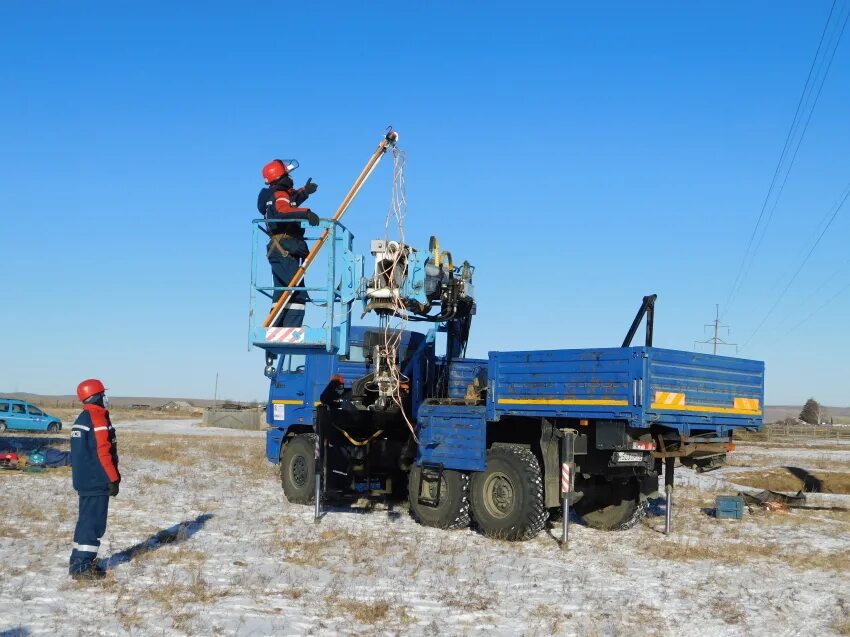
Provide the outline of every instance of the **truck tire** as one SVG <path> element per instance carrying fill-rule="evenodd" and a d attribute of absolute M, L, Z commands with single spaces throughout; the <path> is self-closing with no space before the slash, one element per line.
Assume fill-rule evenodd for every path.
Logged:
<path fill-rule="evenodd" d="M 422 525 L 444 529 L 459 529 L 468 528 L 470 523 L 469 475 L 463 472 L 452 470 L 443 470 L 440 486 L 440 497 L 437 507 L 432 507 L 419 503 L 419 493 L 422 468 L 414 465 L 409 474 L 408 487 L 409 509 L 413 518 Z M 428 482 L 423 486 L 427 491 L 431 488 Z"/>
<path fill-rule="evenodd" d="M 282 487 L 285 495 L 289 502 L 297 504 L 310 504 L 314 502 L 315 494 L 315 447 L 317 438 L 313 433 L 296 435 L 286 442 L 281 455 L 280 466 L 280 474 Z"/>
<path fill-rule="evenodd" d="M 640 485 L 637 479 L 632 479 L 625 482 L 608 482 L 598 476 L 577 484 L 577 489 L 584 491 L 584 496 L 574 504 L 574 510 L 586 525 L 592 528 L 602 530 L 626 530 L 636 525 L 646 515 L 647 502 L 640 492 Z"/>
<path fill-rule="evenodd" d="M 487 453 L 487 470 L 474 474 L 471 483 L 472 515 L 477 527 L 488 537 L 512 541 L 521 541 L 533 538 L 544 528 L 549 513 L 545 507 L 542 477 L 537 457 L 527 448 L 519 445 L 501 445 L 492 447 Z"/>

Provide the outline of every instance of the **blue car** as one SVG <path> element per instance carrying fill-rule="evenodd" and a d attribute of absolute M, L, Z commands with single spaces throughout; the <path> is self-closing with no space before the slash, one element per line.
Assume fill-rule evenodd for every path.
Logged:
<path fill-rule="evenodd" d="M 58 433 L 62 428 L 61 420 L 46 413 L 36 406 L 21 400 L 9 399 L 0 399 L 0 433 L 9 430 L 44 431 L 51 433 Z"/>

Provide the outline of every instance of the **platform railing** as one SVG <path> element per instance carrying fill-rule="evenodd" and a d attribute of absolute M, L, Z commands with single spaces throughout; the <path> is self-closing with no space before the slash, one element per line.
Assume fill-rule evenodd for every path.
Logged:
<path fill-rule="evenodd" d="M 321 348 L 330 353 L 347 353 L 350 322 L 351 306 L 356 298 L 363 276 L 363 258 L 353 252 L 353 235 L 348 228 L 339 222 L 331 219 L 320 219 L 318 226 L 310 226 L 306 220 L 277 220 L 253 219 L 250 298 L 249 303 L 249 344 L 276 354 L 281 354 L 306 348 Z M 329 235 L 323 248 L 327 265 L 325 285 L 279 286 L 259 285 L 259 273 L 261 264 L 267 266 L 266 242 L 269 237 L 269 227 L 277 223 L 296 223 L 305 229 L 305 241 L 309 244 L 327 230 Z M 285 290 L 324 294 L 317 298 L 311 295 L 308 305 L 321 306 L 325 308 L 322 327 L 303 326 L 298 328 L 265 327 L 261 326 L 269 312 L 274 292 Z M 262 307 L 262 301 L 269 299 L 268 307 Z M 309 270 L 303 282 L 309 281 Z"/>

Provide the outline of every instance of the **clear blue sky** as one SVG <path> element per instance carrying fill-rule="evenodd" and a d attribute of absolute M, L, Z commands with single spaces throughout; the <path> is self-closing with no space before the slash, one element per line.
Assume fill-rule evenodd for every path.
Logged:
<path fill-rule="evenodd" d="M 409 241 L 424 246 L 432 232 L 459 258 L 475 263 L 479 307 L 468 353 L 483 356 L 488 350 L 619 345 L 643 294 L 658 292 L 656 345 L 690 350 L 726 297 L 761 206 L 831 3 L 821 2 L 606 3 L 605 8 L 575 3 L 197 3 L 4 3 L 0 11 L 0 220 L 3 237 L 0 390 L 69 394 L 84 376 L 102 376 L 115 394 L 211 397 L 216 370 L 224 397 L 263 398 L 262 353 L 246 349 L 250 231 L 262 164 L 274 157 L 298 157 L 300 182 L 310 175 L 320 186 L 310 205 L 330 215 L 389 124 L 396 126 L 408 155 Z M 850 43 L 842 42 L 773 222 L 737 302 L 725 315 L 734 342 L 743 343 L 759 323 L 816 235 L 816 226 L 850 179 Z M 812 394 L 825 404 L 849 405 L 850 291 L 790 335 L 791 327 L 850 281 L 850 210 L 845 210 L 774 315 L 740 355 L 767 361 L 767 401 L 798 404 Z M 366 254 L 370 237 L 381 237 L 390 194 L 390 163 L 378 170 L 346 218 Z M 814 301 L 806 297 L 826 278 Z"/>

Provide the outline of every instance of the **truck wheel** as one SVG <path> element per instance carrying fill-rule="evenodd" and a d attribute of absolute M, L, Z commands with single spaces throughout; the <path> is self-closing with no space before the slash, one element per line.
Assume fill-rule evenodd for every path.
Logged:
<path fill-rule="evenodd" d="M 291 438 L 286 442 L 281 456 L 280 473 L 283 491 L 289 502 L 297 504 L 310 504 L 314 502 L 315 492 L 315 447 L 317 438 L 315 434 L 300 434 Z"/>
<path fill-rule="evenodd" d="M 418 466 L 414 466 L 409 473 L 408 490 L 409 506 L 411 514 L 416 521 L 425 526 L 447 529 L 458 529 L 467 528 L 470 523 L 469 482 L 469 475 L 463 472 L 452 470 L 443 470 L 440 485 L 440 497 L 437 507 L 432 507 L 419 503 L 419 493 L 422 469 Z M 427 481 L 422 486 L 424 495 L 433 497 L 436 485 Z"/>
<path fill-rule="evenodd" d="M 471 489 L 472 515 L 478 527 L 486 536 L 511 541 L 532 539 L 543 529 L 549 513 L 545 507 L 542 478 L 537 458 L 528 448 L 517 445 L 493 446 L 487 453 L 487 470 L 473 474 Z"/>
<path fill-rule="evenodd" d="M 578 489 L 584 491 L 584 496 L 574 504 L 574 510 L 588 527 L 603 530 L 626 530 L 637 524 L 646 515 L 647 501 L 642 497 L 638 480 L 632 479 L 625 482 L 608 482 L 601 478 L 592 478 L 576 485 Z"/>

